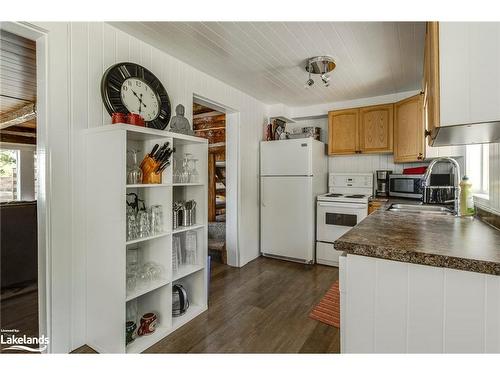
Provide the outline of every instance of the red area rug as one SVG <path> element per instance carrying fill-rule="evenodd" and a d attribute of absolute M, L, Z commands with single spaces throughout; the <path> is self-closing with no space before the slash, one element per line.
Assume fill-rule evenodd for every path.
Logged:
<path fill-rule="evenodd" d="M 309 316 L 311 318 L 335 327 L 340 328 L 340 302 L 339 283 L 338 279 L 331 287 L 325 295 L 318 304 L 314 307 Z"/>

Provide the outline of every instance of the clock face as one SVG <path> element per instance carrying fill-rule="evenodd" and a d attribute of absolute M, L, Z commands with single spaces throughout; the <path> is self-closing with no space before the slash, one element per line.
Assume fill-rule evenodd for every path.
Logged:
<path fill-rule="evenodd" d="M 147 127 L 159 129 L 165 129 L 169 122 L 171 114 L 171 107 L 168 95 L 162 84 L 155 75 L 145 68 L 137 64 L 126 62 L 122 62 L 114 65 L 107 69 L 103 76 L 101 83 L 101 92 L 104 104 L 109 114 L 117 112 L 124 113 L 135 113 L 140 115 L 144 118 Z"/>
<path fill-rule="evenodd" d="M 128 110 L 129 112 L 141 115 L 147 123 L 157 118 L 159 111 L 159 100 L 154 90 L 145 82 L 137 78 L 128 78 L 123 83 L 121 87 L 121 96 L 122 102 Z"/>

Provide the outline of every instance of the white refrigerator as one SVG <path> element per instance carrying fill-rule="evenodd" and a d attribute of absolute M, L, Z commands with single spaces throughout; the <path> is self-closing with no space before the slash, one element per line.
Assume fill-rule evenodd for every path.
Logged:
<path fill-rule="evenodd" d="M 316 196 L 327 192 L 327 157 L 324 143 L 310 138 L 261 142 L 260 153 L 260 197 L 261 253 L 265 256 L 274 257 L 304 263 L 314 263 L 315 257 L 315 219 Z"/>

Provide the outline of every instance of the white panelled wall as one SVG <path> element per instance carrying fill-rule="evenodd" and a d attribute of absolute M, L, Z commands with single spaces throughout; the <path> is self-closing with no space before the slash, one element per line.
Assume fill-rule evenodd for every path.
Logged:
<path fill-rule="evenodd" d="M 238 145 L 239 181 L 238 224 L 241 229 L 238 237 L 239 265 L 242 266 L 259 255 L 258 150 L 263 125 L 267 115 L 267 107 L 257 100 L 232 87 L 105 23 L 38 23 L 34 26 L 47 31 L 48 39 L 48 80 L 47 85 L 48 117 L 47 128 L 51 174 L 51 245 L 52 263 L 49 268 L 52 276 L 52 282 L 48 289 L 52 299 L 49 334 L 53 352 L 67 352 L 85 343 L 85 282 L 84 230 L 85 220 L 82 216 L 82 202 L 79 198 L 83 193 L 83 161 L 79 159 L 81 130 L 110 123 L 110 118 L 102 103 L 100 89 L 101 76 L 109 66 L 119 61 L 129 61 L 143 65 L 159 78 L 168 92 L 173 110 L 178 103 L 186 107 L 186 117 L 191 119 L 193 94 L 203 97 L 234 110 L 239 118 L 239 132 L 241 141 Z"/>

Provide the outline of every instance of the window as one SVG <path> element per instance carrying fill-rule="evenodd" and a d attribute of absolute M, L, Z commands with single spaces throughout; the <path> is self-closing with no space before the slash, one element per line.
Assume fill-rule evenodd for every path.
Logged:
<path fill-rule="evenodd" d="M 20 199 L 19 188 L 19 173 L 18 169 L 19 159 L 19 151 L 10 149 L 0 149 L 0 202 L 14 201 Z"/>
<path fill-rule="evenodd" d="M 466 146 L 466 174 L 469 178 L 472 185 L 472 193 L 488 195 L 489 189 L 489 144 L 478 144 L 476 145 L 470 145 Z"/>

